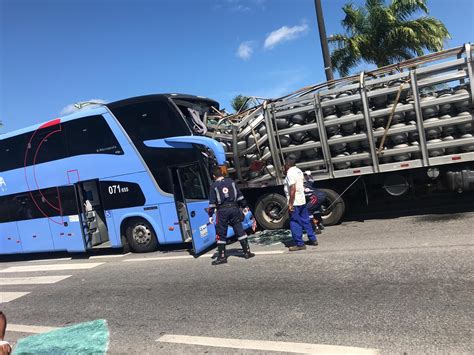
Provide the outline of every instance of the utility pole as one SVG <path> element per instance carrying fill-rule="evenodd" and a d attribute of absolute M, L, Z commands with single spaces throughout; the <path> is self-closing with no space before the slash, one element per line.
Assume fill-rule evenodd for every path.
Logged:
<path fill-rule="evenodd" d="M 328 81 L 334 80 L 332 69 L 331 59 L 330 58 L 328 45 L 326 33 L 323 13 L 321 4 L 321 0 L 315 0 L 315 7 L 318 25 L 320 40 L 323 57 L 324 64 L 326 77 Z"/>

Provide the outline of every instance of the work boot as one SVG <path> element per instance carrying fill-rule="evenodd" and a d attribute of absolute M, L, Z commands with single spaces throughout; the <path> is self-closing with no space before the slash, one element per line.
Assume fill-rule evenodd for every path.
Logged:
<path fill-rule="evenodd" d="M 312 246 L 316 246 L 318 245 L 318 241 L 317 240 L 311 241 L 313 240 L 309 240 L 307 243 L 307 244 Z"/>
<path fill-rule="evenodd" d="M 295 251 L 306 250 L 306 245 L 298 246 L 297 245 L 289 247 L 289 251 Z"/>
<path fill-rule="evenodd" d="M 212 261 L 212 265 L 218 265 L 227 263 L 227 258 L 225 250 L 226 246 L 225 244 L 218 244 L 218 254 L 217 259 Z"/>
<path fill-rule="evenodd" d="M 314 233 L 317 234 L 321 234 L 322 232 L 318 225 L 317 224 L 313 224 L 312 222 L 312 228 Z"/>
<path fill-rule="evenodd" d="M 244 254 L 245 259 L 249 259 L 255 256 L 255 254 L 250 251 L 249 243 L 247 238 L 240 241 Z"/>

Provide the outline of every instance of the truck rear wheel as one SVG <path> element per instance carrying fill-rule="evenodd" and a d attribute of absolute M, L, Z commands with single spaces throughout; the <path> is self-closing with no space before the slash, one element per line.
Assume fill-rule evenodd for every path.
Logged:
<path fill-rule="evenodd" d="M 323 220 L 324 225 L 334 225 L 339 223 L 345 211 L 345 203 L 338 193 L 332 190 L 328 189 L 319 189 L 327 194 L 326 201 L 322 204 L 321 213 Z"/>
<path fill-rule="evenodd" d="M 288 215 L 287 206 L 287 198 L 277 193 L 271 193 L 263 196 L 258 200 L 256 204 L 254 213 L 256 219 L 260 226 L 266 229 L 272 230 L 277 229 L 281 229 L 287 227 L 289 219 Z"/>

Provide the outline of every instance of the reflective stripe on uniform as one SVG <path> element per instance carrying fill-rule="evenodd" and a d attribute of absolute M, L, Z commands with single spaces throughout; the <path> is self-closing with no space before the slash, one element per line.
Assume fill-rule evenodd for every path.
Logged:
<path fill-rule="evenodd" d="M 247 239 L 249 237 L 246 235 L 239 237 L 238 240 L 239 241 Z"/>
<path fill-rule="evenodd" d="M 237 198 L 237 201 L 240 201 L 244 199 L 244 196 L 239 196 L 241 197 Z"/>
<path fill-rule="evenodd" d="M 209 208 L 214 208 L 217 206 L 214 204 L 209 204 Z"/>
<path fill-rule="evenodd" d="M 216 195 L 217 200 L 218 204 L 221 204 L 221 200 L 218 188 L 217 187 L 213 188 L 215 189 Z"/>
<path fill-rule="evenodd" d="M 235 183 L 236 182 L 232 182 L 232 186 L 234 191 L 234 198 L 237 198 L 237 189 Z"/>

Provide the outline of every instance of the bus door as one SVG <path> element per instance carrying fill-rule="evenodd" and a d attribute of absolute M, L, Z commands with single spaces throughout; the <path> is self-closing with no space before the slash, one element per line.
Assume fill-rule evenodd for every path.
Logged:
<path fill-rule="evenodd" d="M 197 256 L 215 244 L 215 230 L 214 226 L 208 224 L 208 212 L 207 214 L 208 200 L 209 180 L 205 175 L 203 169 L 198 162 L 192 164 L 170 168 L 170 171 L 173 183 L 175 200 L 179 223 L 184 243 L 192 241 L 195 256 Z"/>
<path fill-rule="evenodd" d="M 81 222 L 83 227 L 86 249 L 110 247 L 110 243 L 108 230 L 106 222 L 106 218 L 102 203 L 99 180 L 82 181 L 75 184 L 78 198 Z"/>

